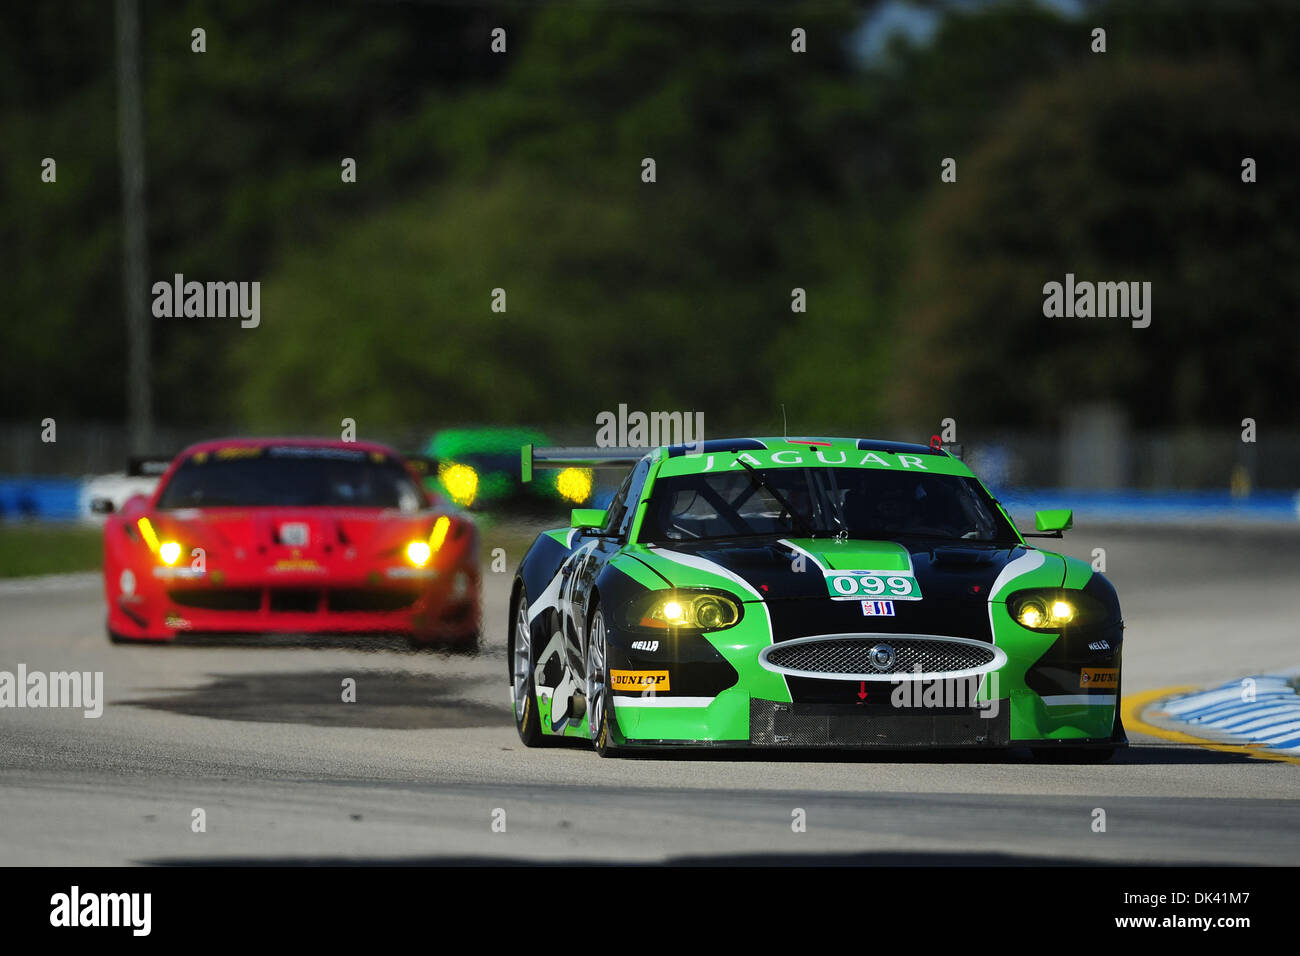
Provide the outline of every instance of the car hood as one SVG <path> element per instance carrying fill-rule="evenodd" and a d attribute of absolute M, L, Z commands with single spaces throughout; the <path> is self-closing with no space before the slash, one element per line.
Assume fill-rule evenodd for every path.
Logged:
<path fill-rule="evenodd" d="M 982 603 L 1002 598 L 1019 586 L 1061 586 L 1066 568 L 1061 556 L 1020 545 L 1000 546 L 970 542 L 938 542 L 928 539 L 881 540 L 772 538 L 768 539 L 639 546 L 635 555 L 676 587 L 716 587 L 729 590 L 746 600 L 781 601 L 830 599 L 833 593 L 829 580 L 841 572 L 877 572 L 914 578 L 922 599 Z"/>

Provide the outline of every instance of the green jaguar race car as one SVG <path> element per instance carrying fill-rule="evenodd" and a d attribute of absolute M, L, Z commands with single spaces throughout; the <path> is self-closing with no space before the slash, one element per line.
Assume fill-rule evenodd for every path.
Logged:
<path fill-rule="evenodd" d="M 1046 758 L 1104 760 L 1127 742 L 1118 709 L 1124 624 L 1115 591 L 1088 563 L 1030 546 L 1025 537 L 1057 537 L 1073 523 L 1070 510 L 1036 513 L 1037 535 L 1022 534 L 972 471 L 936 439 L 931 445 L 857 439 L 742 438 L 645 449 L 523 447 L 522 476 L 527 482 L 536 468 L 628 468 L 628 473 L 607 510 L 574 509 L 569 527 L 540 534 L 521 562 L 511 588 L 508 660 L 515 720 L 521 740 L 532 747 L 550 736 L 588 737 L 601 756 L 636 747 L 1006 747 L 1025 744 Z"/>
<path fill-rule="evenodd" d="M 551 504 L 565 502 L 575 505 L 589 504 L 594 493 L 591 470 L 579 467 L 563 469 L 541 481 L 520 483 L 519 447 L 523 444 L 545 442 L 547 436 L 527 428 L 474 427 L 441 430 L 429 440 L 425 454 L 432 464 L 425 486 L 465 509 L 486 510 L 514 504 Z"/>

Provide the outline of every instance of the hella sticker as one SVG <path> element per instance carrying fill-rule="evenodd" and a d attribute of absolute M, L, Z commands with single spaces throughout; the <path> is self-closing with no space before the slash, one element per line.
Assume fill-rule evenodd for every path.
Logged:
<path fill-rule="evenodd" d="M 895 616 L 894 601 L 881 601 L 863 600 L 861 603 L 862 613 L 866 616 Z"/>
<path fill-rule="evenodd" d="M 659 640 L 638 640 L 632 642 L 631 647 L 634 650 L 639 650 L 649 652 L 656 652 L 659 648 Z"/>
<path fill-rule="evenodd" d="M 1088 649 L 1095 651 L 1106 651 L 1110 650 L 1110 646 L 1107 640 L 1098 640 L 1088 644 Z"/>

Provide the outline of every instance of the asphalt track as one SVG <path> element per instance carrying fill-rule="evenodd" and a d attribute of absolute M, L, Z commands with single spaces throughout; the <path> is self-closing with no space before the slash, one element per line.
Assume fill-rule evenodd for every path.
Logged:
<path fill-rule="evenodd" d="M 1019 863 L 1300 864 L 1300 767 L 1129 732 L 1134 745 L 1104 766 L 1037 764 L 1025 753 L 682 753 L 603 761 L 581 745 L 529 750 L 520 745 L 509 713 L 504 650 L 508 574 L 485 573 L 486 641 L 480 658 L 413 652 L 379 642 L 260 642 L 254 645 L 119 647 L 106 642 L 99 582 L 95 575 L 0 583 L 0 670 L 104 671 L 106 707 L 98 720 L 67 710 L 0 709 L 0 864 L 390 863 L 415 864 L 574 862 L 969 864 Z M 1124 684 L 1126 698 L 1161 687 L 1210 684 L 1241 675 L 1300 668 L 1300 530 L 1253 530 L 1078 529 L 1067 536 L 1062 549 L 1087 559 L 1102 546 L 1127 619 Z M 357 703 L 342 703 L 341 684 L 356 679 Z M 203 809 L 207 830 L 193 832 L 194 809 Z M 1105 812 L 1105 832 L 1093 829 L 1098 807 Z M 795 832 L 796 810 L 803 810 L 807 830 Z"/>

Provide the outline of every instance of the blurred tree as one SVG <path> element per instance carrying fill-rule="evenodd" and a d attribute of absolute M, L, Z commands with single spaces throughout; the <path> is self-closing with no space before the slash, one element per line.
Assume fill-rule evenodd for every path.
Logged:
<path fill-rule="evenodd" d="M 854 132 L 853 66 L 839 40 L 853 22 L 851 7 L 797 11 L 610 12 L 601 4 L 551 6 L 540 14 L 510 73 L 490 91 L 430 102 L 422 125 L 438 132 L 431 146 L 448 168 L 445 180 L 335 241 L 289 256 L 265 301 L 267 320 L 234 357 L 246 380 L 241 409 L 250 421 L 267 423 L 301 408 L 318 417 L 307 423 L 326 428 L 344 414 L 381 425 L 423 416 L 436 420 L 545 420 L 592 424 L 597 412 L 627 401 L 633 408 L 702 410 L 710 422 L 780 421 L 773 377 L 801 360 L 790 348 L 808 317 L 790 313 L 790 289 L 807 287 L 815 316 L 852 318 L 858 331 L 884 317 L 864 310 L 857 244 L 870 218 L 866 191 L 841 151 L 861 150 L 862 131 Z M 790 52 L 791 23 L 804 24 L 813 38 L 806 56 Z M 490 312 L 490 290 L 506 289 L 508 312 Z M 657 182 L 641 182 L 641 162 L 648 156 L 657 162 Z"/>
<path fill-rule="evenodd" d="M 451 420 L 588 422 L 613 406 L 704 411 L 709 430 L 777 431 L 784 401 L 793 433 L 819 427 L 872 431 L 954 415 L 975 422 L 1051 424 L 1079 398 L 1117 398 L 1153 425 L 1203 423 L 1211 416 L 1295 422 L 1296 330 L 1294 112 L 1300 20 L 1294 5 L 1267 0 L 1089 4 L 1080 19 L 1034 3 L 955 4 L 931 39 L 861 63 L 852 38 L 875 3 L 546 5 L 339 2 L 332 4 L 147 0 L 143 3 L 152 275 L 264 280 L 260 329 L 217 320 L 159 320 L 155 340 L 160 421 L 333 429 L 345 415 L 374 428 Z M 124 389 L 111 4 L 15 7 L 0 34 L 0 240 L 6 252 L 0 295 L 0 400 L 8 416 L 121 416 Z M 1118 321 L 1043 319 L 1040 288 L 1069 271 L 1089 279 L 1151 279 L 1153 327 L 1134 331 Z M 1110 53 L 1089 53 L 1090 23 L 1107 25 Z M 57 187 L 38 181 L 43 156 L 59 160 Z M 938 182 L 942 157 L 959 159 L 958 183 Z M 1239 182 L 1243 155 L 1259 160 L 1259 183 Z M 493 27 L 509 29 L 509 54 L 489 51 Z M 358 159 L 358 183 L 340 183 L 342 157 Z M 190 52 L 190 29 L 205 27 L 208 53 Z M 807 54 L 789 50 L 793 26 L 807 30 Z M 490 291 L 506 288 L 508 312 L 490 312 Z M 656 159 L 658 182 L 641 183 L 641 160 Z M 794 287 L 807 290 L 807 312 L 789 310 Z"/>
<path fill-rule="evenodd" d="M 264 4 L 255 0 L 193 0 L 184 4 L 147 0 L 141 6 L 152 280 L 181 273 L 198 280 L 264 279 L 279 250 L 325 239 L 347 217 L 369 215 L 378 203 L 438 174 L 417 121 L 410 121 L 430 87 L 452 95 L 491 81 L 506 65 L 486 49 L 490 27 L 504 22 L 526 37 L 527 18 L 476 7 L 361 2 Z M 112 3 L 18 5 L 6 10 L 0 38 L 0 129 L 7 147 L 0 157 L 0 229 L 6 279 L 0 286 L 0 352 L 6 357 L 0 397 L 6 416 L 122 417 L 125 405 L 121 235 Z M 174 423 L 222 421 L 231 411 L 225 353 L 241 330 L 225 322 L 158 322 L 154 332 L 159 420 Z M 339 189 L 339 163 L 344 155 L 358 156 L 369 191 Z M 59 163 L 57 184 L 40 182 L 40 161 L 50 155 Z M 207 53 L 191 52 L 191 30 L 200 25 L 207 31 Z"/>
<path fill-rule="evenodd" d="M 892 393 L 895 414 L 931 422 L 949 414 L 967 422 L 1057 424 L 1066 409 L 1085 401 L 1117 400 L 1140 425 L 1210 425 L 1256 413 L 1295 424 L 1300 416 L 1293 386 L 1300 363 L 1300 277 L 1288 266 L 1300 252 L 1296 180 L 1282 172 L 1300 149 L 1300 115 L 1286 106 L 1291 93 L 1261 82 L 1235 57 L 1175 62 L 1160 55 L 1098 60 L 1031 87 L 963 164 L 958 186 L 935 185 L 914 230 L 912 264 L 900 298 L 902 350 Z M 1088 281 L 1146 280 L 1152 282 L 1151 326 L 1137 329 L 1121 318 L 1045 318 L 1043 284 L 1063 281 L 1067 272 Z M 1249 155 L 1271 174 L 1243 184 L 1241 161 Z"/>

